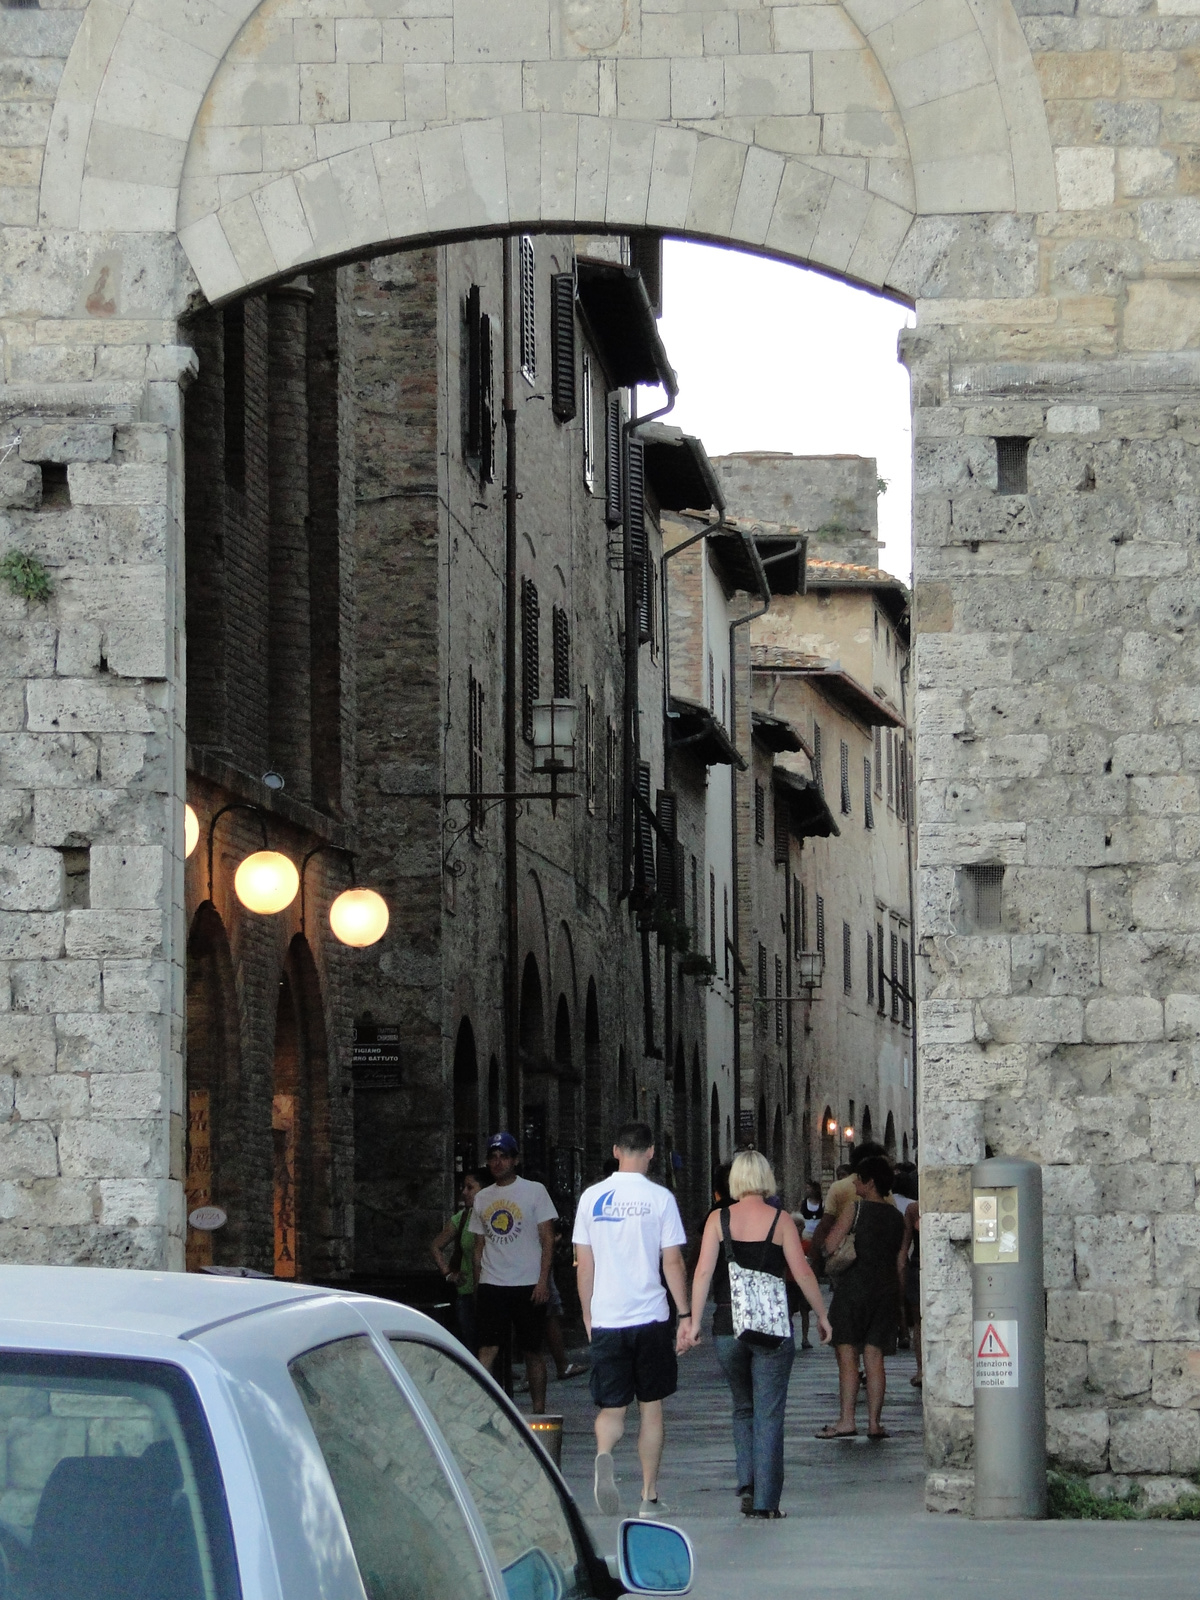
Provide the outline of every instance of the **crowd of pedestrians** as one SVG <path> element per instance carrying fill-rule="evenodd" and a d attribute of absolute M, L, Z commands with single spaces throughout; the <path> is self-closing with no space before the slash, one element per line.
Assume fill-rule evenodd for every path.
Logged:
<path fill-rule="evenodd" d="M 491 1372 L 504 1346 L 523 1354 L 531 1412 L 545 1413 L 548 1345 L 560 1380 L 587 1372 L 596 1410 L 594 1496 L 602 1514 L 620 1514 L 614 1452 L 624 1436 L 627 1408 L 637 1399 L 642 1518 L 665 1513 L 657 1488 L 665 1437 L 663 1403 L 678 1387 L 678 1358 L 701 1343 L 708 1299 L 714 1302 L 710 1336 L 731 1394 L 738 1498 L 748 1519 L 778 1520 L 784 1475 L 784 1424 L 789 1380 L 796 1354 L 792 1317 L 801 1314 L 801 1350 L 810 1349 L 813 1319 L 820 1344 L 832 1345 L 837 1363 L 839 1415 L 815 1434 L 822 1441 L 855 1437 L 859 1397 L 865 1389 L 867 1439 L 885 1440 L 886 1359 L 902 1344 L 915 1352 L 914 1386 L 922 1383 L 920 1331 L 920 1219 L 914 1164 L 893 1165 L 880 1145 L 862 1144 L 825 1194 L 811 1181 L 794 1214 L 785 1209 L 771 1165 L 758 1150 L 745 1149 L 713 1174 L 713 1203 L 690 1261 L 685 1261 L 686 1232 L 673 1193 L 648 1177 L 656 1154 L 650 1126 L 632 1121 L 619 1128 L 604 1177 L 580 1195 L 571 1234 L 580 1311 L 589 1346 L 590 1366 L 569 1364 L 564 1346 L 560 1292 L 553 1271 L 559 1215 L 546 1185 L 520 1175 L 518 1141 L 503 1130 L 489 1138 L 486 1168 L 464 1173 L 459 1207 L 429 1246 L 439 1270 L 454 1290 L 455 1325 L 462 1341 Z M 828 1312 L 819 1276 L 833 1287 Z"/>

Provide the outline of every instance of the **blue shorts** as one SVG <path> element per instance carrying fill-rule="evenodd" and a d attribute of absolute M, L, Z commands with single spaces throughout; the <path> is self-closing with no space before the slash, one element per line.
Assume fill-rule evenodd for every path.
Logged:
<path fill-rule="evenodd" d="M 619 1408 L 627 1406 L 634 1398 L 646 1402 L 661 1400 L 673 1394 L 677 1387 L 677 1362 L 672 1322 L 668 1319 L 637 1326 L 611 1329 L 593 1327 L 591 1342 L 591 1368 L 589 1386 L 594 1403 L 600 1408 Z"/>

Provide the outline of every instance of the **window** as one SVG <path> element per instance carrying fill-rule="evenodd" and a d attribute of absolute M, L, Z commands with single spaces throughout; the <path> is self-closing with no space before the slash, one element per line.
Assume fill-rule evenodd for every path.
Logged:
<path fill-rule="evenodd" d="M 849 745 L 844 741 L 840 742 L 840 805 L 842 814 L 850 815 L 852 810 L 849 768 Z"/>
<path fill-rule="evenodd" d="M 468 292 L 465 311 L 467 358 L 466 434 L 464 452 L 468 460 L 477 462 L 481 482 L 491 482 L 494 478 L 494 414 L 492 328 L 491 318 L 481 311 L 481 290 L 473 285 Z"/>
<path fill-rule="evenodd" d="M 843 991 L 848 994 L 852 992 L 852 934 L 849 924 L 843 921 L 842 938 Z"/>
<path fill-rule="evenodd" d="M 910 993 L 910 947 L 907 940 L 901 940 L 901 984 L 902 1024 L 905 1028 L 909 1027 L 911 1006 Z"/>
<path fill-rule="evenodd" d="M 807 949 L 807 915 L 806 892 L 803 884 L 797 878 L 793 883 L 793 933 L 795 954 L 798 956 Z"/>
<path fill-rule="evenodd" d="M 575 1534 L 575 1525 L 531 1437 L 453 1357 L 433 1346 L 394 1339 L 391 1346 L 432 1414 L 472 1494 L 513 1598 L 555 1594 L 567 1600 L 594 1593 L 586 1550 Z M 430 1588 L 428 1594 L 450 1595 L 452 1590 Z M 552 1580 L 543 1563 L 548 1560 L 554 1570 Z"/>
<path fill-rule="evenodd" d="M 882 728 L 877 725 L 874 729 L 874 794 L 878 797 L 883 798 L 883 754 L 882 750 L 883 734 Z"/>
<path fill-rule="evenodd" d="M 784 975 L 782 959 L 777 955 L 775 959 L 775 994 L 776 998 L 775 1015 L 775 1038 L 777 1044 L 783 1044 L 784 1040 Z"/>
<path fill-rule="evenodd" d="M 596 485 L 596 469 L 594 417 L 594 386 L 592 358 L 589 352 L 585 351 L 582 358 L 581 403 L 580 410 L 583 456 L 583 473 L 585 486 L 589 494 L 594 494 Z"/>
<path fill-rule="evenodd" d="M 754 787 L 754 828 L 756 844 L 761 845 L 765 842 L 766 830 L 766 812 L 765 789 L 763 784 L 756 780 Z"/>
<path fill-rule="evenodd" d="M 557 699 L 569 699 L 571 694 L 570 648 L 570 624 L 566 609 L 555 605 L 552 612 L 553 696 Z"/>
<path fill-rule="evenodd" d="M 241 1593 L 219 1466 L 190 1382 L 176 1366 L 151 1361 L 10 1353 L 0 1355 L 0 1459 L 6 1460 L 6 1491 L 0 1499 L 0 1529 L 5 1593 L 70 1600 L 121 1600 L 170 1595 L 171 1600 L 233 1600 Z"/>
<path fill-rule="evenodd" d="M 575 303 L 575 283 L 573 273 L 554 274 L 551 280 L 551 332 L 552 408 L 554 416 L 561 422 L 571 421 L 576 415 Z"/>
<path fill-rule="evenodd" d="M 537 371 L 536 327 L 535 260 L 534 244 L 530 235 L 523 235 L 520 240 L 519 290 L 520 294 L 519 317 L 519 342 L 521 371 L 530 384 L 536 383 Z"/>
<path fill-rule="evenodd" d="M 1005 868 L 1001 864 L 982 863 L 962 868 L 959 886 L 966 926 L 964 931 L 981 932 L 1000 930 L 1002 926 L 1002 890 Z"/>
<path fill-rule="evenodd" d="M 469 778 L 469 789 L 472 795 L 480 794 L 484 788 L 484 689 L 471 670 L 468 677 L 469 708 L 468 712 Z M 487 811 L 481 801 L 472 800 L 470 804 L 470 825 L 476 833 L 483 828 Z"/>
<path fill-rule="evenodd" d="M 716 966 L 717 942 L 716 897 L 715 872 L 710 871 L 709 878 L 709 920 L 710 960 L 715 972 Z"/>
<path fill-rule="evenodd" d="M 899 1019 L 898 953 L 899 940 L 897 932 L 893 929 L 890 933 L 890 985 L 891 997 L 890 1014 L 893 1022 Z"/>
<path fill-rule="evenodd" d="M 812 766 L 813 776 L 819 791 L 824 795 L 823 768 L 823 738 L 821 726 L 814 721 Z"/>
<path fill-rule="evenodd" d="M 588 813 L 594 815 L 596 811 L 597 780 L 596 771 L 596 730 L 597 716 L 596 703 L 589 690 L 585 688 L 584 709 L 584 772 L 585 794 Z"/>
<path fill-rule="evenodd" d="M 607 824 L 610 834 L 615 830 L 620 819 L 620 778 L 621 752 L 619 734 L 610 718 L 607 722 L 606 751 L 606 798 Z"/>
<path fill-rule="evenodd" d="M 823 896 L 819 894 L 815 896 L 816 914 L 816 948 L 824 959 L 826 946 L 825 941 L 825 904 Z"/>
<path fill-rule="evenodd" d="M 758 991 L 761 998 L 768 998 L 768 954 L 765 944 L 758 943 Z"/>
<path fill-rule="evenodd" d="M 866 960 L 865 967 L 867 982 L 867 998 L 868 1004 L 873 1004 L 875 1000 L 874 942 L 873 937 L 869 932 L 866 936 Z"/>
<path fill-rule="evenodd" d="M 876 922 L 876 988 L 877 1008 L 879 1015 L 883 1015 L 885 1011 L 886 995 L 884 956 L 884 928 L 882 922 Z"/>
<path fill-rule="evenodd" d="M 995 441 L 997 456 L 997 493 L 1004 495 L 1023 495 L 1027 493 L 1027 464 L 1030 439 L 1017 437 L 997 437 Z"/>
<path fill-rule="evenodd" d="M 871 761 L 869 757 L 865 757 L 863 762 L 864 776 L 864 822 L 867 829 L 874 829 L 874 818 L 871 789 Z"/>
<path fill-rule="evenodd" d="M 728 886 L 726 886 L 723 893 L 724 907 L 724 979 L 727 985 L 730 981 L 731 973 L 730 903 Z"/>
<path fill-rule="evenodd" d="M 533 740 L 533 705 L 540 695 L 540 614 L 538 590 L 531 580 L 523 578 L 521 595 L 522 623 L 522 735 L 528 742 Z"/>
<path fill-rule="evenodd" d="M 465 1519 L 431 1444 L 389 1370 L 367 1336 L 354 1336 L 333 1341 L 293 1359 L 288 1367 L 332 1479 L 368 1600 L 416 1600 L 432 1594 L 487 1600 L 488 1585 Z"/>

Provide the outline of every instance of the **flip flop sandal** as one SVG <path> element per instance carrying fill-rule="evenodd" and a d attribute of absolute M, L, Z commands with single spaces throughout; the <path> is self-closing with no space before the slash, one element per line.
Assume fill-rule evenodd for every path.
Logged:
<path fill-rule="evenodd" d="M 825 1440 L 852 1438 L 857 1436 L 857 1430 L 847 1432 L 836 1429 L 833 1425 L 828 1425 L 814 1434 L 814 1438 Z"/>
<path fill-rule="evenodd" d="M 878 1442 L 890 1438 L 889 1432 L 884 1428 L 874 1432 L 868 1432 L 867 1438 L 874 1442 Z"/>

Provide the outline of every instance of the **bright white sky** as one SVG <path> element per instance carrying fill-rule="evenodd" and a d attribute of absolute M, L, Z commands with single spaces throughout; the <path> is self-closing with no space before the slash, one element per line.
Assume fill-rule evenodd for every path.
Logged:
<path fill-rule="evenodd" d="M 710 455 L 751 450 L 874 456 L 889 486 L 879 503 L 882 565 L 908 582 L 911 570 L 911 447 L 908 373 L 896 358 L 897 332 L 912 321 L 912 313 L 899 304 L 794 266 L 719 247 L 669 240 L 664 245 L 662 337 L 680 379 L 680 396 L 668 421 L 701 438 Z"/>

